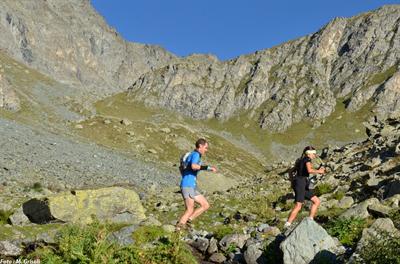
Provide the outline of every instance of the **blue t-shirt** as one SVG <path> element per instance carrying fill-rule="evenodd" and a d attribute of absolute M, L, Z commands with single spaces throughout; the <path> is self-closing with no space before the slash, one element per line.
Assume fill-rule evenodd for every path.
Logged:
<path fill-rule="evenodd" d="M 201 165 L 201 154 L 197 151 L 195 150 L 190 154 L 186 160 L 187 166 L 183 172 L 182 174 L 181 185 L 180 183 L 181 188 L 186 187 L 190 187 L 195 188 L 196 186 L 196 181 L 199 170 L 194 171 L 191 167 L 192 164 L 196 164 Z"/>

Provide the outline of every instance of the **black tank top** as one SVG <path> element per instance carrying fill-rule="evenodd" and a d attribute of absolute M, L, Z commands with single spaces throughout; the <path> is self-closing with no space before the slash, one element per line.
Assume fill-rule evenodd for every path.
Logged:
<path fill-rule="evenodd" d="M 307 162 L 311 162 L 311 159 L 309 157 L 306 157 L 302 158 L 299 164 L 298 171 L 297 170 L 297 175 L 300 177 L 309 177 L 309 175 L 306 165 Z"/>

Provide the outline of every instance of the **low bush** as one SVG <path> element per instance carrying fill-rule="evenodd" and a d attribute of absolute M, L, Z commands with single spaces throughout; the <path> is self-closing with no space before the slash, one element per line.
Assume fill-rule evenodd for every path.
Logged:
<path fill-rule="evenodd" d="M 8 220 L 12 213 L 13 212 L 9 211 L 0 210 L 0 224 L 7 224 L 8 222 Z"/>
<path fill-rule="evenodd" d="M 37 249 L 28 256 L 31 259 L 41 258 L 41 263 L 129 263 L 146 263 L 150 264 L 167 263 L 173 264 L 178 263 L 196 263 L 195 259 L 188 248 L 180 239 L 179 234 L 167 234 L 158 227 L 142 227 L 138 229 L 138 233 L 134 233 L 135 243 L 136 244 L 124 247 L 111 242 L 107 238 L 114 228 L 112 226 L 96 222 L 87 226 L 79 226 L 73 225 L 67 226 L 61 230 L 55 246 L 48 246 Z"/>
<path fill-rule="evenodd" d="M 35 182 L 32 187 L 33 190 L 37 192 L 41 192 L 43 191 L 43 187 L 42 187 L 41 183 L 37 182 Z"/>
<path fill-rule="evenodd" d="M 332 196 L 333 199 L 340 200 L 345 196 L 345 192 L 341 191 L 336 191 L 338 192 L 335 192 Z"/>
<path fill-rule="evenodd" d="M 214 230 L 212 230 L 214 236 L 217 240 L 221 240 L 224 236 L 231 234 L 235 232 L 233 228 L 231 226 L 225 225 L 221 225 L 223 226 L 219 226 Z"/>
<path fill-rule="evenodd" d="M 332 185 L 331 185 L 327 183 L 321 183 L 316 186 L 314 191 L 315 195 L 320 196 L 324 194 L 330 193 L 334 190 L 333 189 Z"/>
<path fill-rule="evenodd" d="M 362 249 L 359 253 L 359 255 L 362 260 L 357 261 L 356 263 L 385 264 L 400 264 L 400 237 L 395 237 L 388 233 L 383 232 L 375 239 L 370 240 Z"/>
<path fill-rule="evenodd" d="M 392 211 L 389 216 L 393 222 L 396 228 L 399 229 L 400 229 L 400 210 L 396 210 L 396 209 Z"/>
<path fill-rule="evenodd" d="M 342 244 L 349 247 L 354 247 L 360 238 L 362 233 L 363 228 L 365 228 L 367 224 L 364 219 L 356 218 L 337 218 L 332 220 L 327 223 L 325 227 L 328 233 L 332 236 L 337 237 Z"/>

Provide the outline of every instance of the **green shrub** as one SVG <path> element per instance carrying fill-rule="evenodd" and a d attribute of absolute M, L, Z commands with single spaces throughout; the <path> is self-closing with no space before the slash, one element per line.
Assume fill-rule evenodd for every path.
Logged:
<path fill-rule="evenodd" d="M 218 226 L 216 230 L 214 231 L 213 232 L 214 236 L 217 240 L 221 240 L 224 236 L 234 233 L 234 229 L 231 226 L 225 225 L 221 226 Z"/>
<path fill-rule="evenodd" d="M 13 212 L 9 211 L 0 210 L 0 224 L 7 224 L 8 222 L 8 220 L 12 213 Z"/>
<path fill-rule="evenodd" d="M 349 247 L 354 247 L 360 238 L 362 233 L 363 228 L 366 227 L 366 222 L 364 219 L 356 218 L 349 218 L 351 219 L 343 218 L 337 218 L 327 223 L 326 226 L 327 232 L 332 236 L 337 237 L 342 244 Z"/>
<path fill-rule="evenodd" d="M 326 183 L 322 183 L 317 185 L 314 191 L 315 193 L 315 195 L 320 196 L 324 194 L 325 194 L 329 193 L 333 191 L 333 188 L 330 184 Z"/>
<path fill-rule="evenodd" d="M 60 231 L 56 246 L 52 247 L 48 246 L 36 250 L 28 256 L 31 259 L 36 258 L 40 258 L 42 263 L 129 263 L 137 264 L 142 263 L 150 264 L 167 263 L 180 263 L 184 264 L 189 263 L 196 263 L 195 259 L 188 248 L 180 239 L 179 234 L 167 234 L 158 227 L 142 227 L 138 229 L 138 234 L 134 233 L 135 243 L 136 244 L 124 247 L 111 242 L 107 238 L 114 228 L 113 226 L 96 222 L 87 226 L 79 226 L 73 225 L 67 226 Z M 151 246 L 145 246 L 145 243 L 151 243 Z"/>
<path fill-rule="evenodd" d="M 162 237 L 165 233 L 165 231 L 161 228 L 163 227 L 153 226 L 142 226 L 137 229 L 133 234 L 133 238 L 136 244 L 140 245 L 146 243 L 151 242 L 157 240 Z"/>
<path fill-rule="evenodd" d="M 383 264 L 400 264 L 400 237 L 395 237 L 388 233 L 382 232 L 379 237 L 375 239 L 371 239 L 362 249 L 360 253 L 362 260 L 360 263 Z"/>
<path fill-rule="evenodd" d="M 340 200 L 345 196 L 345 192 L 341 191 L 339 191 L 335 193 L 332 195 L 332 198 L 336 200 Z"/>
<path fill-rule="evenodd" d="M 44 189 L 43 188 L 41 184 L 42 183 L 36 182 L 35 182 L 32 187 L 32 189 L 36 191 L 36 192 L 40 192 Z"/>
<path fill-rule="evenodd" d="M 396 228 L 399 229 L 400 229 L 400 211 L 398 210 L 393 210 L 390 214 L 389 216 L 393 222 Z"/>
<path fill-rule="evenodd" d="M 230 243 L 225 251 L 227 254 L 232 253 L 236 251 L 236 245 L 232 243 L 231 244 Z"/>
<path fill-rule="evenodd" d="M 142 263 L 157 264 L 161 263 L 170 264 L 192 264 L 190 263 L 196 264 L 197 262 L 188 247 L 180 240 L 180 236 L 177 232 L 169 235 L 161 237 L 158 241 L 154 242 L 155 246 L 143 251 L 141 259 Z"/>

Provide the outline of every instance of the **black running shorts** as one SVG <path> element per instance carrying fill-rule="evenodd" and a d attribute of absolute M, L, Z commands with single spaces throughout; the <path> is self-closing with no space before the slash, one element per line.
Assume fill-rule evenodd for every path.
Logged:
<path fill-rule="evenodd" d="M 308 189 L 307 186 L 307 181 L 306 177 L 296 177 L 295 182 L 295 189 L 294 187 L 295 195 L 295 202 L 300 202 L 302 203 L 306 200 L 304 199 L 310 200 L 314 195 L 313 191 Z"/>

